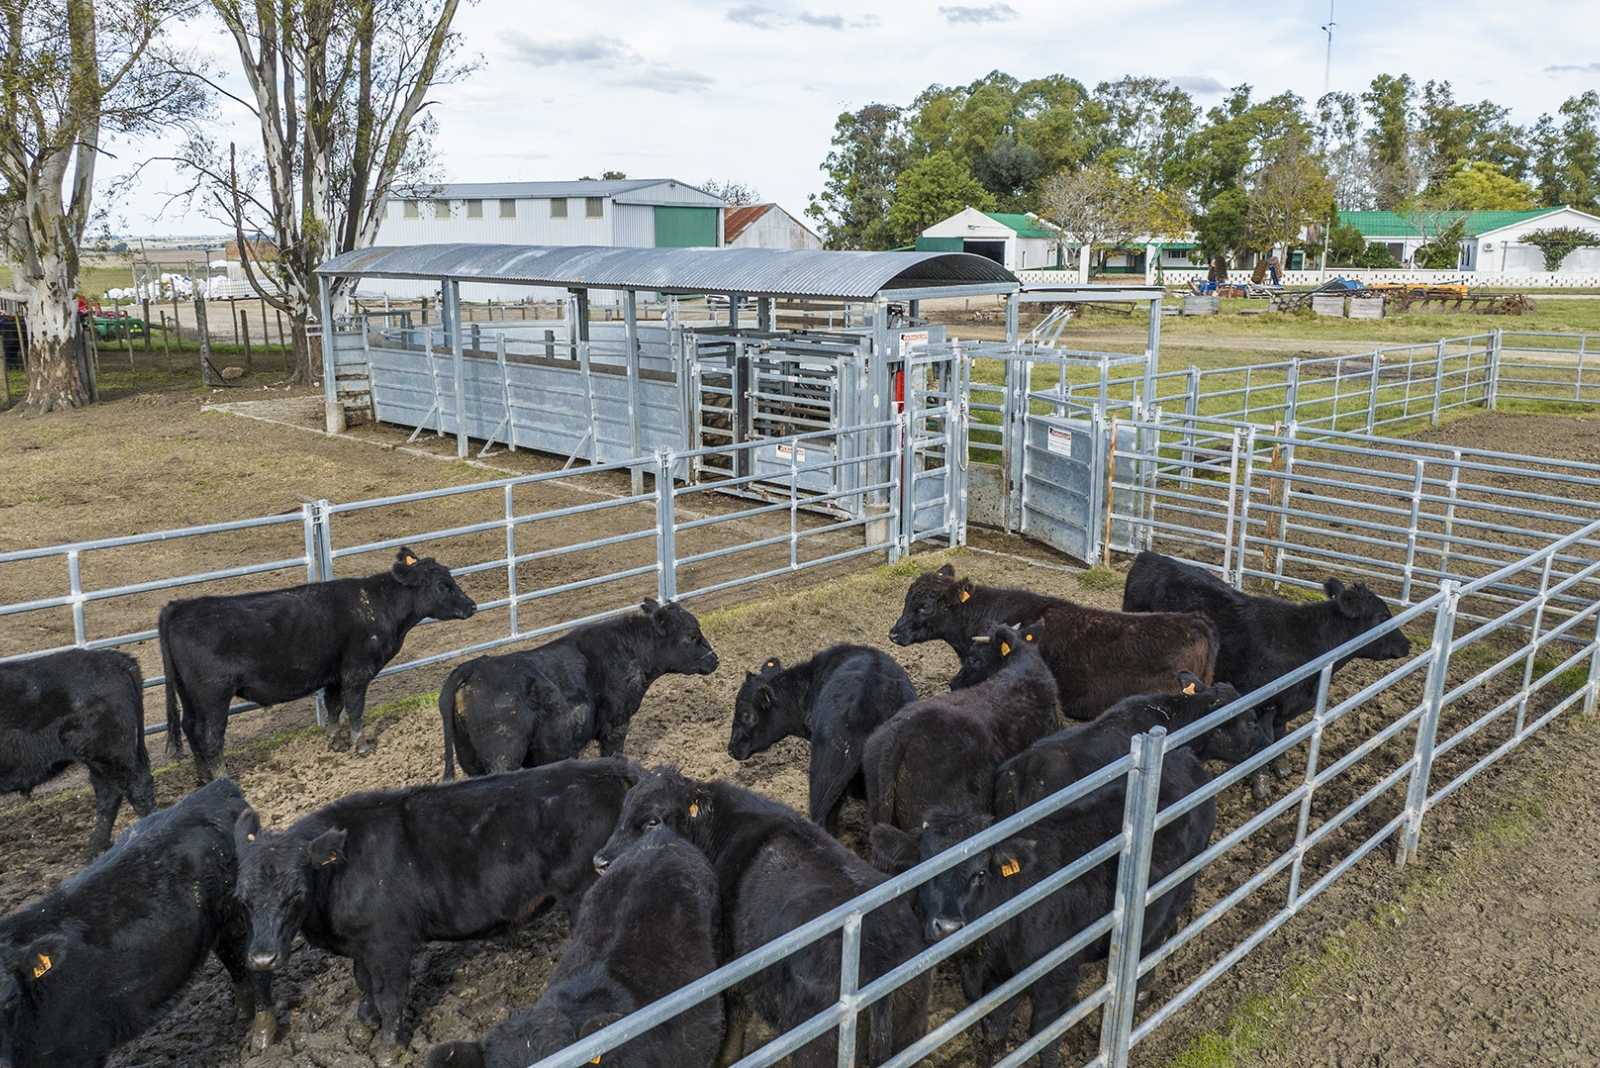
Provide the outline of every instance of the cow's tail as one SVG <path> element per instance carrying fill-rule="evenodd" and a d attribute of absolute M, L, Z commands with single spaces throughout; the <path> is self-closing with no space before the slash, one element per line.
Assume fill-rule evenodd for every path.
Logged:
<path fill-rule="evenodd" d="M 143 705 L 143 677 L 137 661 L 130 656 L 124 656 L 122 660 L 122 665 L 126 671 L 131 688 L 131 706 L 135 711 L 135 750 L 136 760 L 140 769 L 148 771 L 150 766 L 149 755 L 145 737 Z"/>
<path fill-rule="evenodd" d="M 455 733 L 454 712 L 457 693 L 463 680 L 461 667 L 459 667 L 451 671 L 441 688 L 438 703 L 441 719 L 443 739 L 443 781 L 452 781 L 455 777 Z"/>
<path fill-rule="evenodd" d="M 884 823 L 894 825 L 897 799 L 897 770 L 904 746 L 903 731 L 897 729 L 897 724 L 892 720 L 870 736 L 864 753 L 862 771 L 867 795 L 869 828 L 872 823 Z"/>
<path fill-rule="evenodd" d="M 181 756 L 183 748 L 179 719 L 179 682 L 171 647 L 170 622 L 172 605 L 168 604 L 162 608 L 158 618 L 158 641 L 165 680 L 164 684 L 167 734 L 165 749 L 167 754 L 174 757 Z"/>

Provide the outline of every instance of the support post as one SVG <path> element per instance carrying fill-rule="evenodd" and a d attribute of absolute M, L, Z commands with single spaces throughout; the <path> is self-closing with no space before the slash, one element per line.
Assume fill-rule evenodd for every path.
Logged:
<path fill-rule="evenodd" d="M 1014 349 L 1017 343 L 1019 336 L 1020 306 L 1020 293 L 1012 292 L 1006 297 L 1005 318 L 1006 339 L 1008 346 Z"/>
<path fill-rule="evenodd" d="M 677 598 L 675 496 L 672 470 L 676 455 L 670 450 L 658 450 L 656 454 L 655 487 L 657 502 L 658 544 L 658 599 L 663 605 Z M 639 465 L 635 465 L 634 469 L 642 479 Z"/>
<path fill-rule="evenodd" d="M 449 324 L 449 336 L 453 369 L 453 388 L 456 424 L 457 459 L 465 459 L 468 455 L 468 448 L 464 368 L 463 334 L 460 325 L 459 283 L 448 279 L 444 284 L 446 296 L 445 311 Z"/>
<path fill-rule="evenodd" d="M 1286 382 L 1284 424 L 1293 425 L 1297 420 L 1298 398 L 1300 379 L 1300 359 L 1296 358 L 1291 361 Z"/>
<path fill-rule="evenodd" d="M 1446 349 L 1445 340 L 1441 338 L 1437 343 L 1436 354 L 1436 364 L 1434 380 L 1431 416 L 1431 425 L 1438 427 L 1440 420 L 1443 372 L 1446 355 Z"/>
<path fill-rule="evenodd" d="M 1158 725 L 1147 734 L 1136 735 L 1132 742 L 1132 767 L 1127 775 L 1122 846 L 1118 868 L 1107 970 L 1111 991 L 1105 1003 L 1101 1025 L 1100 1061 L 1109 1068 L 1126 1068 L 1131 1045 L 1142 944 L 1145 909 L 1167 731 Z"/>
<path fill-rule="evenodd" d="M 1222 567 L 1222 576 L 1225 581 L 1230 581 L 1233 567 L 1234 527 L 1236 512 L 1236 496 L 1238 485 L 1238 461 L 1242 428 L 1235 427 L 1231 435 L 1229 478 L 1225 514 L 1224 545 L 1224 557 Z"/>
<path fill-rule="evenodd" d="M 325 431 L 329 434 L 341 433 L 346 430 L 343 409 L 338 397 L 335 365 L 335 345 L 331 283 L 327 276 L 318 276 L 319 314 L 321 330 L 323 379 L 325 415 Z M 204 317 L 203 305 L 197 305 L 203 321 Z"/>
<path fill-rule="evenodd" d="M 1201 385 L 1201 370 L 1192 364 L 1186 371 L 1186 395 L 1184 399 L 1184 411 L 1185 415 L 1183 435 L 1184 444 L 1183 449 L 1185 474 L 1192 478 L 1194 472 L 1194 441 L 1197 430 L 1196 418 L 1198 414 L 1199 396 Z"/>
<path fill-rule="evenodd" d="M 770 333 L 774 328 L 774 299 L 770 297 L 760 297 L 757 301 L 758 330 L 764 333 Z"/>
<path fill-rule="evenodd" d="M 1407 606 L 1411 605 L 1411 598 L 1416 552 L 1419 539 L 1420 513 L 1426 460 L 1419 458 L 1414 460 L 1414 472 L 1411 490 L 1411 501 L 1408 521 L 1406 554 L 1400 598 L 1402 604 Z"/>
<path fill-rule="evenodd" d="M 1503 349 L 1503 331 L 1497 327 L 1491 334 L 1487 361 L 1486 408 L 1490 411 L 1496 410 Z"/>
<path fill-rule="evenodd" d="M 1366 434 L 1371 435 L 1374 429 L 1377 403 L 1377 399 L 1381 370 L 1381 350 L 1375 350 L 1372 354 L 1366 422 Z"/>
<path fill-rule="evenodd" d="M 504 508 L 505 546 L 507 569 L 508 618 L 508 636 L 514 638 L 519 635 L 518 602 L 518 574 L 516 546 L 516 531 L 513 492 L 513 486 L 509 482 L 503 488 Z"/>
<path fill-rule="evenodd" d="M 308 563 L 308 574 L 313 582 L 326 582 L 334 579 L 334 563 L 331 530 L 331 503 L 324 499 L 306 505 L 311 515 L 310 539 L 315 561 L 314 567 Z M 318 690 L 314 696 L 314 708 L 315 722 L 319 728 L 326 729 L 330 722 L 324 691 Z"/>
<path fill-rule="evenodd" d="M 629 432 L 629 445 L 632 456 L 640 456 L 643 451 L 641 429 L 640 353 L 637 318 L 637 293 L 629 289 L 624 295 L 625 357 L 628 395 L 627 399 Z M 631 481 L 631 492 L 635 495 L 642 493 L 643 481 L 643 469 L 636 465 L 630 469 Z"/>
<path fill-rule="evenodd" d="M 1447 677 L 1459 596 L 1459 583 L 1447 579 L 1441 586 L 1443 597 L 1436 614 L 1428 671 L 1425 684 L 1423 713 L 1418 725 L 1414 756 L 1415 763 L 1408 788 L 1405 817 L 1395 855 L 1396 863 L 1402 866 L 1416 857 L 1422 823 L 1426 808 L 1437 729 Z"/>
<path fill-rule="evenodd" d="M 859 986 L 859 970 L 862 918 L 861 914 L 853 914 L 846 919 L 842 932 L 839 1000 L 844 1012 L 838 1031 L 837 1054 L 837 1068 L 855 1068 L 859 1010 L 857 994 Z"/>
<path fill-rule="evenodd" d="M 1246 433 L 1244 480 L 1240 497 L 1238 556 L 1233 584 L 1235 588 L 1242 589 L 1245 577 L 1248 546 L 1251 500 L 1253 489 L 1254 463 L 1258 428 L 1252 424 Z"/>
<path fill-rule="evenodd" d="M 1597 611 L 1593 640 L 1593 651 L 1590 658 L 1585 696 L 1581 713 L 1586 717 L 1592 716 L 1596 709 L 1597 699 L 1600 695 L 1600 611 Z"/>
<path fill-rule="evenodd" d="M 1143 372 L 1143 400 L 1147 409 L 1153 409 L 1156 405 L 1155 385 L 1159 361 L 1162 309 L 1164 292 L 1152 299 L 1149 305 L 1149 321 L 1147 325 L 1146 356 Z"/>

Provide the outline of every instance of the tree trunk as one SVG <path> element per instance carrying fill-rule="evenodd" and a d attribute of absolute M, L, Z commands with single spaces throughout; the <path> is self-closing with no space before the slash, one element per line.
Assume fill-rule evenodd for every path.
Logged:
<path fill-rule="evenodd" d="M 294 308 L 289 315 L 292 326 L 292 352 L 290 381 L 291 385 L 308 385 L 315 380 L 321 358 L 320 351 L 310 344 L 306 334 L 310 320 L 309 309 L 302 305 Z"/>
<path fill-rule="evenodd" d="M 88 384 L 84 379 L 79 358 L 79 329 L 66 260 L 61 257 L 48 257 L 43 265 L 43 278 L 29 279 L 34 283 L 27 287 L 26 313 L 28 332 L 28 352 L 26 360 L 28 391 L 18 410 L 39 413 L 82 407 L 90 403 Z"/>

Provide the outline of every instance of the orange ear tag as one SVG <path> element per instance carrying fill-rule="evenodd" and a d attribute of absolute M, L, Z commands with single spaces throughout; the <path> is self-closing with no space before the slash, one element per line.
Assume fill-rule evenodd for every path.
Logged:
<path fill-rule="evenodd" d="M 690 818 L 697 818 L 699 813 L 699 808 L 696 802 L 689 805 L 688 812 Z"/>
<path fill-rule="evenodd" d="M 1193 682 L 1183 687 L 1182 694 L 1187 695 L 1194 695 L 1196 692 L 1196 686 Z"/>
<path fill-rule="evenodd" d="M 36 963 L 32 971 L 32 976 L 35 980 L 40 978 L 51 970 L 53 965 L 50 957 L 43 953 L 39 953 L 36 958 Z"/>
<path fill-rule="evenodd" d="M 1003 640 L 1000 644 L 1001 656 L 1008 656 L 1011 651 L 1011 646 Z"/>
<path fill-rule="evenodd" d="M 1000 870 L 1003 877 L 1009 878 L 1019 874 L 1021 867 L 1019 860 L 1012 858 L 1003 863 Z"/>
<path fill-rule="evenodd" d="M 601 1055 L 597 1055 L 588 1063 L 592 1064 L 597 1065 L 601 1064 L 602 1057 Z"/>
<path fill-rule="evenodd" d="M 403 559 L 403 563 L 408 566 L 413 566 L 417 563 L 417 559 L 414 555 L 407 554 Z"/>
<path fill-rule="evenodd" d="M 970 590 L 963 589 L 960 593 L 959 599 L 961 603 L 965 603 L 970 599 L 971 595 Z"/>

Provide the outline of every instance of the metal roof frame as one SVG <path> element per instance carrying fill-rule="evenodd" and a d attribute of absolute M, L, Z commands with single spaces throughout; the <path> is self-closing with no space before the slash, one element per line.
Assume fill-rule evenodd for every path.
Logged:
<path fill-rule="evenodd" d="M 462 283 L 520 284 L 571 289 L 592 289 L 686 294 L 717 293 L 751 297 L 819 298 L 852 301 L 927 299 L 933 297 L 1017 293 L 1021 284 L 1011 272 L 983 256 L 948 252 L 848 252 L 743 248 L 650 248 L 456 243 L 366 248 L 342 254 L 323 263 L 316 272 L 323 277 L 376 277 L 420 279 Z"/>

